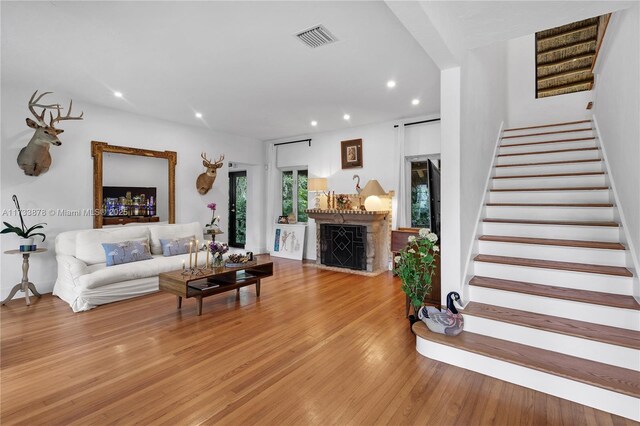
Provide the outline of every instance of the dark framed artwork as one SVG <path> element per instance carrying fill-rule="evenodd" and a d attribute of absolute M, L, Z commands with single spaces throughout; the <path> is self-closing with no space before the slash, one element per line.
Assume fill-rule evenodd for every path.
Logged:
<path fill-rule="evenodd" d="M 357 168 L 363 167 L 362 143 L 362 139 L 355 139 L 353 140 L 347 140 L 341 142 L 341 149 L 342 169 Z"/>

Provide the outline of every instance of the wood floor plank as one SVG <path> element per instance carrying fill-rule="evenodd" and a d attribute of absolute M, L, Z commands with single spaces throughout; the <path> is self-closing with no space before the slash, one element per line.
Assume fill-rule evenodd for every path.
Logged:
<path fill-rule="evenodd" d="M 518 237 L 495 235 L 481 235 L 478 240 L 487 241 L 511 243 L 555 246 L 574 247 L 599 249 L 616 250 L 625 250 L 624 245 L 614 242 L 585 241 L 581 240 L 574 240 L 552 239 L 538 238 Z"/>
<path fill-rule="evenodd" d="M 596 226 L 615 227 L 619 227 L 618 222 L 602 221 L 585 221 L 547 220 L 525 219 L 484 218 L 482 222 L 495 223 L 522 224 L 533 224 L 565 226 Z"/>
<path fill-rule="evenodd" d="M 464 314 L 493 320 L 572 336 L 634 349 L 640 349 L 640 332 L 621 328 L 608 326 L 548 315 L 541 314 L 475 302 L 470 302 L 462 312 Z"/>
<path fill-rule="evenodd" d="M 480 276 L 475 276 L 469 281 L 469 285 L 477 286 L 499 290 L 528 294 L 544 297 L 575 301 L 585 303 L 634 310 L 640 310 L 640 305 L 632 296 L 599 292 L 547 285 L 488 277 Z"/>
<path fill-rule="evenodd" d="M 486 356 L 558 376 L 588 384 L 637 398 L 640 397 L 640 372 L 567 355 L 517 343 L 468 332 L 464 332 L 456 337 L 430 332 L 423 322 L 418 322 L 413 325 L 413 329 L 416 334 L 426 340 Z"/>
<path fill-rule="evenodd" d="M 503 264 L 507 265 L 528 267 L 559 270 L 590 273 L 596 274 L 629 277 L 633 277 L 633 273 L 625 267 L 602 265 L 587 264 L 571 262 L 565 262 L 536 259 L 514 257 L 491 255 L 483 254 L 479 254 L 474 257 L 474 261 Z"/>
<path fill-rule="evenodd" d="M 1 308 L 0 337 L 0 419 L 3 424 L 235 424 L 276 423 L 319 424 L 388 424 L 438 422 L 436 412 L 456 423 L 468 418 L 466 408 L 459 407 L 462 399 L 485 401 L 485 389 L 494 389 L 492 410 L 494 414 L 530 410 L 512 395 L 520 391 L 527 399 L 552 401 L 560 408 L 560 399 L 422 357 L 415 350 L 415 340 L 404 317 L 404 298 L 398 278 L 387 272 L 374 278 L 304 267 L 300 262 L 276 259 L 273 277 L 263 281 L 261 298 L 257 299 L 252 288 L 204 299 L 203 316 L 196 316 L 194 300 L 184 300 L 182 310 L 176 310 L 174 296 L 158 293 L 98 307 L 92 311 L 74 314 L 62 300 L 47 294 L 27 308 L 22 300 L 12 301 Z M 624 424 L 625 420 L 600 411 L 601 416 Z M 562 407 L 571 415 L 578 405 L 570 402 Z M 482 403 L 473 410 L 481 419 L 484 409 Z M 482 392 L 478 398 L 472 397 L 469 388 Z M 579 424 L 587 420 L 578 415 L 573 420 Z"/>
<path fill-rule="evenodd" d="M 589 123 L 592 121 L 590 120 L 580 120 L 578 121 L 574 121 L 557 123 L 549 124 L 538 125 L 526 127 L 522 127 L 505 129 L 504 131 L 512 131 L 532 129 L 552 127 L 570 125 L 585 123 Z"/>
<path fill-rule="evenodd" d="M 590 127 L 584 128 L 565 130 L 560 130 L 545 132 L 541 132 L 524 134 L 507 136 L 503 136 L 502 139 L 506 139 L 526 137 L 535 136 L 539 136 L 555 134 L 561 134 L 579 132 L 590 131 L 594 130 Z"/>

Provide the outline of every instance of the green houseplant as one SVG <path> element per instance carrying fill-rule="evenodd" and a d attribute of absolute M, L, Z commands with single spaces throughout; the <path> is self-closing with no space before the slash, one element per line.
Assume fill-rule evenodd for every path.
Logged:
<path fill-rule="evenodd" d="M 394 271 L 400 278 L 402 282 L 402 290 L 409 298 L 415 314 L 416 314 L 424 302 L 425 297 L 431 292 L 432 279 L 436 266 L 436 256 L 438 256 L 439 248 L 436 244 L 439 237 L 428 229 L 424 228 L 419 230 L 418 235 L 409 237 L 407 246 L 394 258 L 396 265 Z"/>
<path fill-rule="evenodd" d="M 39 223 L 31 227 L 27 228 L 24 221 L 17 196 L 14 194 L 12 198 L 16 207 L 20 220 L 20 226 L 15 226 L 3 221 L 5 228 L 0 233 L 5 234 L 14 233 L 22 239 L 19 245 L 33 245 L 34 236 L 41 236 L 44 242 L 47 236 L 41 232 L 34 232 L 45 227 L 46 223 Z"/>

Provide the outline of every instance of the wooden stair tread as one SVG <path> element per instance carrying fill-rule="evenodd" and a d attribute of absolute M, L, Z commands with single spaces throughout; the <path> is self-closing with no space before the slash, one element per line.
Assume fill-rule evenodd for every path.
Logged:
<path fill-rule="evenodd" d="M 572 160 L 568 160 L 545 162 L 524 163 L 506 164 L 498 164 L 494 167 L 512 167 L 535 166 L 557 165 L 566 164 L 586 163 L 593 162 L 599 162 L 603 161 L 599 158 L 595 159 L 588 159 Z"/>
<path fill-rule="evenodd" d="M 494 278 L 490 277 L 474 276 L 469 282 L 470 285 L 538 296 L 550 298 L 567 300 L 586 303 L 640 311 L 640 306 L 632 296 L 577 289 L 517 281 Z"/>
<path fill-rule="evenodd" d="M 618 223 L 610 221 L 559 221 L 549 220 L 527 219 L 505 219 L 485 218 L 482 222 L 499 223 L 524 224 L 556 225 L 581 226 L 598 226 L 615 227 L 619 227 Z"/>
<path fill-rule="evenodd" d="M 578 132 L 590 131 L 594 130 L 591 127 L 587 128 L 583 128 L 566 130 L 562 130 L 546 132 L 542 132 L 525 134 L 508 136 L 503 136 L 502 139 L 520 138 L 522 137 L 539 136 L 557 134 L 571 133 Z"/>
<path fill-rule="evenodd" d="M 562 173 L 544 174 L 522 175 L 495 176 L 494 175 L 493 179 L 509 179 L 532 178 L 540 178 L 561 177 L 584 176 L 601 175 L 605 175 L 605 172 L 602 171 L 598 172 L 582 172 Z"/>
<path fill-rule="evenodd" d="M 590 147 L 588 148 L 574 148 L 554 150 L 543 151 L 523 152 L 517 153 L 499 154 L 498 157 L 520 156 L 529 155 L 551 154 L 558 153 L 574 152 L 585 151 L 589 151 L 598 150 L 598 147 Z"/>
<path fill-rule="evenodd" d="M 490 189 L 490 192 L 506 192 L 539 191 L 570 191 L 603 190 L 607 190 L 610 188 L 606 186 L 594 186 L 592 187 L 553 187 L 545 188 L 547 187 L 529 188 L 494 188 Z"/>
<path fill-rule="evenodd" d="M 468 332 L 464 332 L 454 337 L 430 332 L 422 321 L 415 323 L 412 328 L 416 335 L 426 340 L 507 362 L 569 379 L 634 397 L 640 397 L 640 372 L 580 358 L 508 341 Z"/>
<path fill-rule="evenodd" d="M 500 148 L 514 147 L 523 146 L 534 145 L 547 144 L 556 143 L 573 142 L 591 140 L 595 140 L 595 137 L 586 137 L 582 138 L 572 138 L 552 140 L 547 141 L 533 142 L 522 143 L 512 144 L 500 144 Z"/>
<path fill-rule="evenodd" d="M 623 244 L 612 242 L 586 241 L 576 240 L 550 239 L 540 238 L 518 237 L 494 235 L 481 235 L 478 240 L 487 241 L 513 243 L 540 245 L 560 246 L 569 247 L 590 248 L 597 249 L 620 250 L 626 250 Z"/>
<path fill-rule="evenodd" d="M 528 267 L 568 271 L 589 273 L 625 277 L 633 277 L 633 273 L 625 267 L 589 264 L 559 261 L 554 261 L 538 259 L 525 258 L 501 256 L 493 255 L 479 254 L 474 257 L 474 261 L 507 265 Z"/>
<path fill-rule="evenodd" d="M 607 203 L 486 203 L 487 206 L 499 206 L 522 207 L 595 207 L 593 208 L 599 207 L 604 208 L 609 207 L 613 207 L 615 204 Z"/>
<path fill-rule="evenodd" d="M 640 332 L 632 330 L 565 318 L 485 304 L 474 302 L 470 302 L 461 313 L 465 314 L 508 323 L 572 336 L 633 349 L 640 349 Z"/>
<path fill-rule="evenodd" d="M 543 128 L 560 126 L 577 124 L 588 123 L 592 121 L 590 120 L 581 120 L 577 121 L 565 122 L 559 123 L 549 124 L 530 126 L 526 127 L 512 128 L 506 129 L 503 131 L 512 131 L 523 130 L 532 129 Z"/>

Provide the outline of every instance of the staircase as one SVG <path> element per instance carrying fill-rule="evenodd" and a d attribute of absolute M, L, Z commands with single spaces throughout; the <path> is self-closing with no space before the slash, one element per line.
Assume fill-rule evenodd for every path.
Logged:
<path fill-rule="evenodd" d="M 455 338 L 429 332 L 422 322 L 414 324 L 418 352 L 429 357 L 635 420 L 640 422 L 640 305 L 632 298 L 635 273 L 624 240 L 605 165 L 590 119 L 572 122 L 510 129 L 504 131 L 493 171 L 471 272 L 473 276 L 468 283 L 470 302 L 464 309 L 465 332 Z"/>

